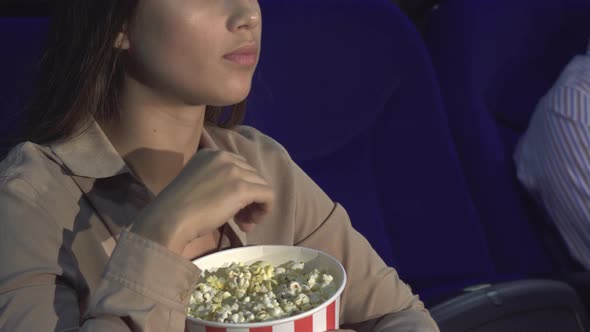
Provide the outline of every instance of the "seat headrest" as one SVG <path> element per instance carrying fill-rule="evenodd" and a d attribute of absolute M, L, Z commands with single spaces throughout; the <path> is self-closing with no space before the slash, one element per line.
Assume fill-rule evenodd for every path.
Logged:
<path fill-rule="evenodd" d="M 260 0 L 263 17 L 262 55 L 249 100 L 248 122 L 265 130 L 270 136 L 278 138 L 298 160 L 312 159 L 329 153 L 345 144 L 371 126 L 383 111 L 385 104 L 399 85 L 402 77 L 412 70 L 406 66 L 406 59 L 416 57 L 416 47 L 407 45 L 418 43 L 420 37 L 410 22 L 387 0 L 302 0 L 298 1 L 282 0 Z"/>

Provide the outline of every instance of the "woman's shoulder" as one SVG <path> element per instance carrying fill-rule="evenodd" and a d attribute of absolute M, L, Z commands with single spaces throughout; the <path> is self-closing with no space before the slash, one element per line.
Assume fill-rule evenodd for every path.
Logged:
<path fill-rule="evenodd" d="M 225 150 L 239 154 L 245 157 L 256 157 L 277 158 L 281 159 L 290 158 L 286 149 L 276 140 L 253 127 L 245 125 L 240 125 L 229 129 L 215 126 L 207 127 L 208 131 L 212 137 L 216 145 Z"/>
<path fill-rule="evenodd" d="M 18 182 L 23 182 L 35 188 L 49 188 L 49 183 L 57 181 L 59 177 L 65 175 L 60 171 L 60 167 L 50 156 L 52 151 L 47 147 L 30 142 L 22 142 L 12 148 L 0 163 L 0 186 L 5 187 L 11 183 Z"/>

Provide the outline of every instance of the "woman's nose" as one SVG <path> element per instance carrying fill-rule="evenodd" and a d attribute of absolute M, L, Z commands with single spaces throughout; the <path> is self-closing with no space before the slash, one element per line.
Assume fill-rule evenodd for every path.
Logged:
<path fill-rule="evenodd" d="M 242 29 L 251 30 L 255 29 L 260 25 L 261 19 L 261 14 L 259 5 L 257 0 L 230 0 L 232 3 L 232 14 L 229 20 L 229 27 L 230 31 L 234 31 Z"/>

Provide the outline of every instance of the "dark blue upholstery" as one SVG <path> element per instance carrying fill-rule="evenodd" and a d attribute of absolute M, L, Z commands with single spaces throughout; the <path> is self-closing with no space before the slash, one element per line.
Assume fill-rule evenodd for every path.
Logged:
<path fill-rule="evenodd" d="M 397 267 L 402 277 L 426 297 L 436 293 L 439 288 L 452 288 L 487 279 L 494 271 L 487 248 L 487 241 L 470 198 L 447 126 L 437 83 L 425 46 L 412 24 L 387 0 L 261 0 L 263 15 L 263 44 L 261 61 L 254 79 L 247 121 L 283 144 L 302 167 L 332 198 L 342 203 L 349 212 L 354 226 L 365 235 L 386 262 Z"/>
<path fill-rule="evenodd" d="M 525 129 L 537 102 L 551 86 L 561 70 L 576 53 L 583 52 L 590 36 L 590 0 L 448 0 L 441 3 L 439 8 L 431 17 L 425 36 L 440 82 L 450 127 L 467 180 L 488 239 L 493 260 L 500 273 L 533 274 L 552 273 L 563 268 L 562 257 L 555 257 L 555 248 L 548 245 L 543 239 L 541 218 L 531 206 L 528 198 L 517 182 L 512 157 L 516 142 Z"/>
<path fill-rule="evenodd" d="M 6 140 L 14 136 L 18 132 L 20 113 L 32 91 L 37 64 L 40 60 L 44 42 L 44 36 L 47 29 L 47 19 L 37 18 L 0 18 L 0 39 L 4 44 L 3 49 L 0 54 L 0 157 L 4 155 L 9 148 L 9 144 Z"/>

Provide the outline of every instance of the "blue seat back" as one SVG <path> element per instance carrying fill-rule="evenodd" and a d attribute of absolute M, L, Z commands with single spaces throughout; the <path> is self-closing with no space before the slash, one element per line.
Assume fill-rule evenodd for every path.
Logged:
<path fill-rule="evenodd" d="M 260 0 L 263 13 L 263 51 L 250 98 L 247 123 L 259 128 L 286 146 L 294 159 L 333 199 L 342 203 L 349 212 L 353 224 L 369 241 L 386 262 L 398 268 L 402 277 L 424 296 L 430 291 L 446 287 L 458 287 L 488 278 L 494 271 L 488 251 L 487 241 L 470 197 L 448 128 L 437 81 L 426 49 L 415 27 L 387 0 L 299 0 Z"/>

